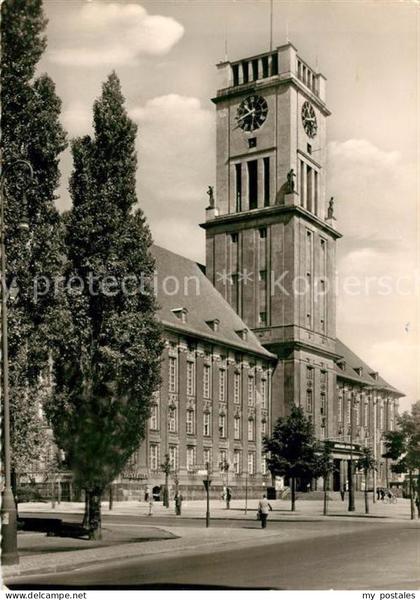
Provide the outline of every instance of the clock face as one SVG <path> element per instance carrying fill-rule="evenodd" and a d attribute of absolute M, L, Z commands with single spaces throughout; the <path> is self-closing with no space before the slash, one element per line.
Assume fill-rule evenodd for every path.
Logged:
<path fill-rule="evenodd" d="M 263 97 L 256 95 L 251 95 L 244 99 L 238 107 L 236 119 L 237 123 L 237 127 L 241 127 L 245 132 L 251 132 L 261 127 L 267 118 L 268 110 L 267 102 Z"/>
<path fill-rule="evenodd" d="M 315 112 L 311 104 L 307 101 L 305 101 L 302 107 L 302 121 L 305 131 L 309 137 L 314 138 L 317 132 L 317 122 Z"/>

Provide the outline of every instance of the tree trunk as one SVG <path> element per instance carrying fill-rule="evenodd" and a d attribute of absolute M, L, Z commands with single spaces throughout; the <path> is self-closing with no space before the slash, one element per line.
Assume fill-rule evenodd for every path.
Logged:
<path fill-rule="evenodd" d="M 295 503 L 296 497 L 295 499 L 296 493 L 296 484 L 295 477 L 291 477 L 291 511 L 295 511 Z"/>
<path fill-rule="evenodd" d="M 410 506 L 411 520 L 414 520 L 415 516 L 415 508 L 413 494 L 413 487 L 412 474 L 412 470 L 409 470 L 409 488 L 410 502 Z"/>
<path fill-rule="evenodd" d="M 417 493 L 416 500 L 417 514 L 417 518 L 420 518 L 420 469 L 418 470 L 417 481 Z"/>
<path fill-rule="evenodd" d="M 98 540 L 102 538 L 101 525 L 101 500 L 102 490 L 96 489 L 87 491 L 88 497 L 88 520 L 87 527 L 89 531 L 89 538 L 94 540 Z"/>
<path fill-rule="evenodd" d="M 82 524 L 83 527 L 87 528 L 88 524 L 89 510 L 89 498 L 88 491 L 84 489 L 84 493 L 85 499 L 84 497 L 85 502 L 84 513 Z"/>
<path fill-rule="evenodd" d="M 365 513 L 368 514 L 369 514 L 369 508 L 368 489 L 368 472 L 366 469 L 364 474 L 365 478 L 365 488 L 364 492 L 365 500 Z"/>
<path fill-rule="evenodd" d="M 111 511 L 113 508 L 113 484 L 110 484 L 109 489 L 109 510 Z"/>
<path fill-rule="evenodd" d="M 328 513 L 327 509 L 328 495 L 327 483 L 328 479 L 328 475 L 326 476 L 324 476 L 324 494 L 323 501 L 324 499 L 323 506 L 323 514 L 326 516 Z"/>

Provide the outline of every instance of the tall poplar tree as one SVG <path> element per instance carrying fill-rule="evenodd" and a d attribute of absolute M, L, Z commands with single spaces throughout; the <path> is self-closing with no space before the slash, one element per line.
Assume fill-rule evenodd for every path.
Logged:
<path fill-rule="evenodd" d="M 41 296 L 35 295 L 38 280 L 52 282 L 60 273 L 62 265 L 62 249 L 60 239 L 60 219 L 55 203 L 60 174 L 59 167 L 59 156 L 66 146 L 65 134 L 59 122 L 61 103 L 55 92 L 55 85 L 46 74 L 35 77 L 38 62 L 46 47 L 45 27 L 47 22 L 42 11 L 42 0 L 5 0 L 1 7 L 1 104 L 1 159 L 5 206 L 7 273 L 7 286 L 15 289 L 8 302 L 12 465 L 18 473 L 29 473 L 39 457 L 44 440 L 44 423 L 40 415 L 39 401 L 43 391 L 40 375 L 47 366 L 50 340 L 50 319 L 54 309 L 53 285 Z M 21 160 L 27 161 L 31 165 L 33 177 L 28 167 Z M 24 221 L 28 226 L 24 229 L 19 225 Z"/>
<path fill-rule="evenodd" d="M 152 239 L 142 211 L 133 207 L 137 202 L 135 188 L 136 160 L 135 145 L 136 127 L 127 114 L 118 78 L 113 72 L 104 84 L 101 97 L 94 103 L 94 135 L 74 140 L 72 145 L 74 165 L 70 186 L 74 206 L 66 219 L 67 285 L 62 296 L 62 309 L 54 357 L 54 390 L 46 409 L 58 443 L 64 452 L 77 484 L 86 490 L 88 501 L 88 523 L 91 537 L 101 537 L 100 498 L 106 486 L 121 472 L 127 461 L 143 440 L 151 396 L 159 382 L 160 358 L 162 347 L 160 326 L 155 316 L 156 304 L 151 282 L 155 264 L 150 253 Z"/>

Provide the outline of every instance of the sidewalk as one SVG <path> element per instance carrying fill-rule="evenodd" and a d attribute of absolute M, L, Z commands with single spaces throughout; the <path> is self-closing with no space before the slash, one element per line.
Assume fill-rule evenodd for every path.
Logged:
<path fill-rule="evenodd" d="M 231 502 L 231 509 L 227 510 L 222 501 L 212 501 L 211 506 L 211 518 L 227 520 L 226 527 L 204 528 L 205 501 L 184 501 L 182 517 L 175 517 L 173 507 L 167 509 L 160 503 L 154 503 L 153 515 L 146 524 L 116 523 L 105 519 L 103 523 L 103 542 L 98 542 L 69 538 L 48 537 L 40 533 L 23 532 L 18 535 L 20 565 L 2 567 L 2 575 L 7 584 L 21 575 L 40 574 L 70 570 L 111 561 L 135 559 L 150 559 L 161 554 L 189 555 L 250 545 L 255 546 L 268 543 L 285 543 L 289 541 L 331 535 L 333 527 L 336 534 L 348 530 L 349 525 L 356 527 L 366 518 L 360 511 L 364 508 L 356 503 L 357 513 L 348 513 L 346 504 L 339 501 L 330 501 L 330 516 L 324 517 L 322 513 L 322 501 L 298 502 L 296 513 L 290 513 L 290 503 L 286 501 L 272 501 L 273 511 L 270 515 L 270 521 L 296 522 L 296 527 L 285 530 L 279 528 L 262 530 L 256 520 L 257 500 L 248 501 L 248 514 L 244 514 L 244 502 L 239 500 Z M 375 505 L 371 507 L 372 514 L 367 517 L 371 526 L 386 521 L 409 521 L 409 505 L 405 500 L 396 505 Z M 82 514 L 84 506 L 80 503 L 60 503 L 53 512 L 50 504 L 28 503 L 19 506 L 20 514 L 55 512 L 55 513 Z M 112 512 L 105 501 L 102 507 L 104 516 L 132 515 L 143 517 L 149 512 L 145 502 L 115 502 Z M 244 527 L 229 527 L 228 522 L 237 519 L 249 521 Z M 182 526 L 184 518 L 197 519 L 197 526 Z M 160 524 L 160 517 L 173 517 L 175 525 Z M 320 528 L 321 521 L 329 521 L 329 527 Z"/>
<path fill-rule="evenodd" d="M 364 518 L 394 520 L 410 520 L 410 507 L 408 499 L 398 499 L 397 504 L 386 504 L 381 501 L 374 503 L 369 499 L 369 514 L 365 515 L 364 500 L 361 496 L 356 498 L 354 512 L 348 512 L 348 498 L 344 501 L 334 499 L 328 502 L 328 517 L 323 516 L 323 500 L 296 500 L 296 511 L 290 512 L 290 500 L 278 500 L 270 501 L 273 511 L 270 515 L 271 520 L 321 520 L 334 518 L 339 519 L 359 519 Z M 229 511 L 222 500 L 211 500 L 210 509 L 212 519 L 246 519 L 255 520 L 258 504 L 258 499 L 248 500 L 246 514 L 245 511 L 245 500 L 231 500 Z M 81 514 L 84 507 L 82 503 L 75 503 L 63 502 L 52 509 L 50 503 L 26 503 L 19 506 L 20 513 L 74 513 Z M 144 516 L 148 515 L 149 507 L 147 502 L 132 501 L 114 502 L 111 512 L 106 501 L 102 502 L 102 515 L 129 515 Z M 204 500 L 184 501 L 182 505 L 182 515 L 177 520 L 185 518 L 205 519 L 206 505 L 205 499 Z M 153 503 L 153 516 L 175 516 L 174 504 L 172 500 L 169 509 L 165 508 L 161 502 Z"/>

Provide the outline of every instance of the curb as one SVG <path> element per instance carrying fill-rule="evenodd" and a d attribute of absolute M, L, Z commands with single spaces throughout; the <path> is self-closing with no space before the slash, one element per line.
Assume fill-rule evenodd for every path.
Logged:
<path fill-rule="evenodd" d="M 12 583 L 13 579 L 30 575 L 37 575 L 41 576 L 51 573 L 57 573 L 76 570 L 82 567 L 90 567 L 96 565 L 109 563 L 127 559 L 141 559 L 163 554 L 170 554 L 174 552 L 174 549 L 163 548 L 143 555 L 137 556 L 133 553 L 116 557 L 88 560 L 67 565 L 55 565 L 41 570 L 36 568 L 32 568 L 11 572 L 7 574 L 3 572 L 3 581 L 7 584 L 6 580 Z M 178 555 L 187 549 L 187 551 L 208 548 L 221 545 L 224 547 L 228 544 L 225 542 L 216 541 L 203 544 L 199 544 L 191 545 L 177 550 Z M 241 542 L 246 541 L 253 540 L 252 536 L 240 540 Z M 268 539 L 274 537 L 274 535 L 269 535 Z M 130 544 L 120 544 L 123 547 Z M 237 542 L 229 542 L 233 544 Z"/>

